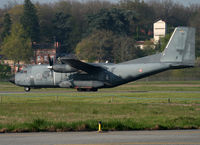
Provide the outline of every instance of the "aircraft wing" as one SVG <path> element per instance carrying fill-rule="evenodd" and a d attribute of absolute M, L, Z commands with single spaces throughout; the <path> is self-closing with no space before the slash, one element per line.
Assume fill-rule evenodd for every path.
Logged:
<path fill-rule="evenodd" d="M 70 65 L 70 66 L 79 70 L 81 70 L 88 73 L 97 73 L 104 70 L 104 68 L 100 66 L 92 64 L 82 62 L 82 61 L 74 59 L 65 58 L 61 58 L 61 61 L 62 63 Z"/>

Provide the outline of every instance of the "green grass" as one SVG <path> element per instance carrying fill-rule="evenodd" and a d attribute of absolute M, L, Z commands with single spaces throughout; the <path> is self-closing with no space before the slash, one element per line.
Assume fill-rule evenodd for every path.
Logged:
<path fill-rule="evenodd" d="M 29 93 L 16 93 L 14 92 L 23 91 L 23 88 L 16 87 L 7 83 L 0 83 L 0 132 L 18 132 L 53 131 L 89 131 L 98 129 L 98 121 L 102 121 L 103 130 L 131 130 L 174 129 L 183 129 L 200 128 L 200 95 L 199 90 L 200 82 L 152 82 L 152 84 L 144 82 L 137 82 L 110 89 L 104 89 L 99 92 L 92 92 L 88 93 L 80 92 L 64 89 L 52 89 L 47 89 L 35 90 Z M 13 94 L 3 93 L 10 90 L 13 92 Z M 170 92 L 171 90 L 176 91 L 181 91 L 178 93 Z M 190 92 L 194 90 L 198 92 Z M 144 91 L 151 91 L 149 92 L 142 92 Z M 162 92 L 163 90 L 168 92 Z"/>
<path fill-rule="evenodd" d="M 105 89 L 101 89 L 100 91 L 139 91 L 200 91 L 200 81 L 168 81 L 164 82 L 156 81 L 150 82 L 152 81 L 136 81 L 138 82 L 134 82 L 120 86 L 115 88 Z M 24 87 L 19 87 L 7 82 L 0 82 L 0 92 L 10 91 L 13 92 L 17 92 L 25 90 L 22 88 Z M 65 91 L 63 92 L 70 91 L 74 91 L 74 89 L 57 88 L 55 89 L 37 89 L 35 90 L 33 89 L 30 91 L 35 92 L 42 91 L 42 92 L 58 90 L 56 91 Z"/>

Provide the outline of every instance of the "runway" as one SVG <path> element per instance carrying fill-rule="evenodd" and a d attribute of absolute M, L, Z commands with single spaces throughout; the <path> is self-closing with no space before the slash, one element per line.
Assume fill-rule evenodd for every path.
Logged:
<path fill-rule="evenodd" d="M 200 145 L 200 130 L 169 130 L 165 131 L 127 131 L 107 132 L 103 133 L 93 132 L 78 132 L 56 133 L 34 133 L 4 134 L 0 134 L 0 145 L 70 145 L 68 144 L 80 145 L 84 144 L 89 145 L 136 145 L 148 145 L 146 144 L 155 145 L 165 144 L 182 145 Z"/>
<path fill-rule="evenodd" d="M 200 91 L 99 91 L 97 92 L 84 92 L 87 93 L 195 93 L 199 94 L 200 92 Z M 20 91 L 0 91 L 0 95 L 9 94 L 7 95 L 18 94 L 37 94 L 44 93 L 42 94 L 57 93 L 67 93 L 65 94 L 70 93 L 85 93 L 83 92 L 77 92 L 76 90 L 74 91 L 61 91 L 57 90 L 59 91 L 34 91 L 30 92 Z"/>

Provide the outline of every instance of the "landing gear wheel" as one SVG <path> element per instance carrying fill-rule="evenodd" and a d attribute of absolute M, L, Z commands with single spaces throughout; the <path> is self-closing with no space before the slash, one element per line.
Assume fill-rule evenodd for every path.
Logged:
<path fill-rule="evenodd" d="M 83 90 L 81 88 L 77 88 L 77 91 L 80 92 Z"/>
<path fill-rule="evenodd" d="M 24 87 L 24 90 L 27 92 L 31 91 L 30 90 L 30 88 L 28 87 Z"/>
<path fill-rule="evenodd" d="M 91 89 L 83 88 L 77 88 L 77 91 L 80 92 L 95 92 L 99 90 L 96 88 L 89 88 Z"/>
<path fill-rule="evenodd" d="M 92 88 L 91 91 L 96 92 L 99 90 L 96 88 Z"/>

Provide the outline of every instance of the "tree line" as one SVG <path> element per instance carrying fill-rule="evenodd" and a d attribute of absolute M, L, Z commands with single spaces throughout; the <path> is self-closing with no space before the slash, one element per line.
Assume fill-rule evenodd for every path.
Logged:
<path fill-rule="evenodd" d="M 161 51 L 162 47 L 156 47 L 156 49 L 152 49 L 151 47 L 141 50 L 135 46 L 137 40 L 149 41 L 153 36 L 153 23 L 156 21 L 161 19 L 166 21 L 169 35 L 177 26 L 190 26 L 195 27 L 197 31 L 196 36 L 196 52 L 197 56 L 200 56 L 200 18 L 200 5 L 194 5 L 186 6 L 167 0 L 159 1 L 153 0 L 146 2 L 139 0 L 122 0 L 118 3 L 112 3 L 108 1 L 90 0 L 83 2 L 72 0 L 62 0 L 58 2 L 46 4 L 37 3 L 33 4 L 30 0 L 25 0 L 23 5 L 17 4 L 11 4 L 0 10 L 0 43 L 1 49 L 0 53 L 16 62 L 23 60 L 28 62 L 33 54 L 32 45 L 36 43 L 50 43 L 59 42 L 61 45 L 61 52 L 64 54 L 75 54 L 78 58 L 92 62 L 97 60 L 100 62 L 110 61 L 111 62 L 120 62 L 136 58 L 154 53 L 156 51 Z M 166 43 L 166 39 L 164 39 L 162 44 Z"/>

